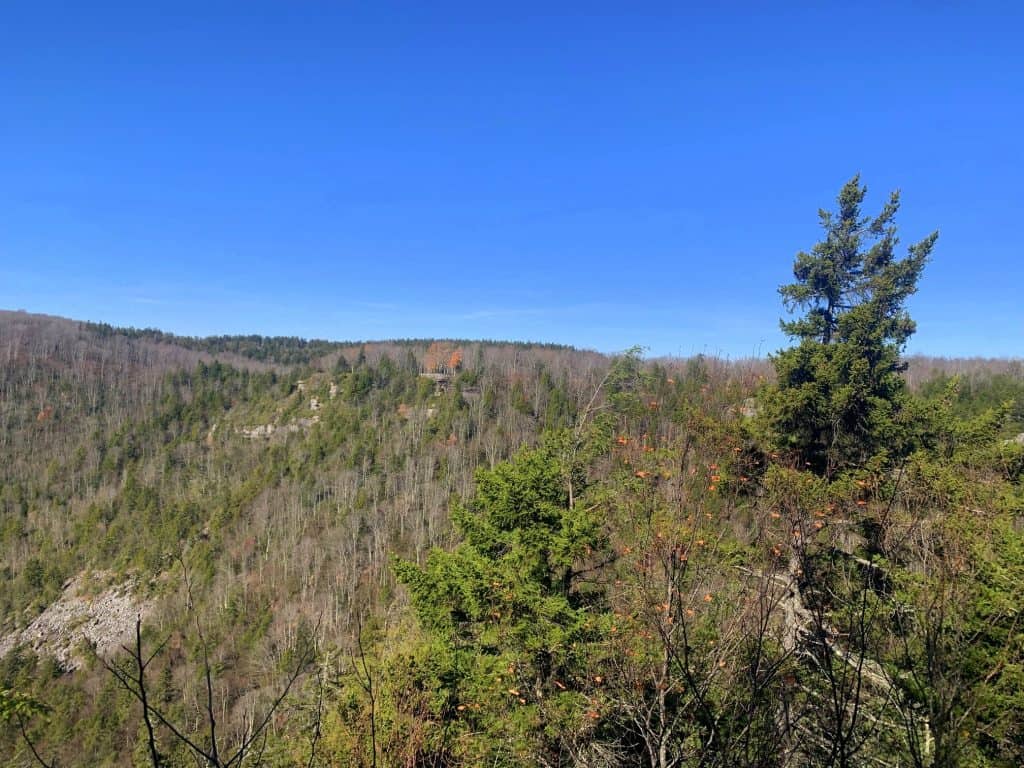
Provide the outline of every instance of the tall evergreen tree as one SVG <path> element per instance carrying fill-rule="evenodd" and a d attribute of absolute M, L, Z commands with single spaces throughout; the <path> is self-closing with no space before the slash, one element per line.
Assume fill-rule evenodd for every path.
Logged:
<path fill-rule="evenodd" d="M 916 327 L 905 308 L 906 299 L 916 291 L 917 283 L 939 233 L 935 232 L 910 247 L 903 258 L 896 257 L 898 241 L 895 217 L 899 207 L 899 193 L 894 191 L 876 217 L 862 215 L 861 207 L 867 191 L 857 175 L 844 185 L 838 196 L 838 211 L 819 211 L 824 239 L 795 258 L 793 282 L 778 289 L 789 312 L 804 311 L 802 316 L 781 323 L 783 330 L 799 343 L 773 357 L 779 384 L 768 400 L 766 411 L 772 430 L 783 447 L 824 476 L 864 462 L 884 449 L 892 456 L 908 449 L 908 429 L 900 422 L 906 395 L 900 353 Z"/>

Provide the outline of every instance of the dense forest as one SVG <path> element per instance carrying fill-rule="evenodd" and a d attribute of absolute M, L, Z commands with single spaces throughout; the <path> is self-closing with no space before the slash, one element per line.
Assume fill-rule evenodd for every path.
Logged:
<path fill-rule="evenodd" d="M 834 210 L 821 212 L 822 240 L 795 259 L 794 282 L 779 289 L 792 345 L 766 360 L 645 359 L 639 348 L 614 357 L 555 345 L 429 339 L 355 343 L 249 336 L 200 339 L 15 312 L 0 313 L 0 760 L 13 766 L 593 766 L 1012 768 L 1024 763 L 1024 364 L 1018 360 L 953 360 L 902 356 L 915 325 L 905 309 L 936 244 L 935 234 L 900 250 L 895 194 L 874 217 L 861 211 L 865 190 L 856 177 L 842 188 Z"/>

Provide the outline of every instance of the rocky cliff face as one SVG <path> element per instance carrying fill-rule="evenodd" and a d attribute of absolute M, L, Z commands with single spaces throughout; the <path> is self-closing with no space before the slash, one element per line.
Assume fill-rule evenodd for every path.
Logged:
<path fill-rule="evenodd" d="M 135 598 L 131 584 L 122 584 L 108 588 L 97 594 L 88 593 L 86 579 L 80 576 L 68 582 L 60 598 L 48 607 L 26 628 L 0 637 L 0 658 L 19 646 L 27 646 L 37 653 L 54 657 L 62 669 L 69 671 L 79 668 L 83 664 L 82 649 L 90 644 L 101 657 L 109 658 L 118 652 L 122 643 L 130 638 L 137 618 L 148 613 L 150 605 Z"/>

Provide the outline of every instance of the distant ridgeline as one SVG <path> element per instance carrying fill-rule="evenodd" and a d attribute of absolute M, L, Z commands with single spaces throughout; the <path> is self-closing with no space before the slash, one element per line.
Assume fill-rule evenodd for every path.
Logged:
<path fill-rule="evenodd" d="M 226 335 L 203 337 L 180 336 L 150 328 L 141 329 L 116 327 L 105 323 L 83 322 L 82 327 L 101 336 L 122 335 L 127 337 L 171 344 L 212 354 L 233 353 L 256 360 L 287 365 L 308 364 L 333 353 L 349 351 L 368 344 L 384 344 L 399 348 L 425 348 L 438 339 L 399 339 L 376 342 L 368 341 L 333 341 L 295 337 L 250 335 Z M 448 339 L 444 340 L 457 345 L 470 345 L 509 346 L 520 349 L 539 349 L 577 351 L 572 346 L 549 343 L 511 341 Z"/>

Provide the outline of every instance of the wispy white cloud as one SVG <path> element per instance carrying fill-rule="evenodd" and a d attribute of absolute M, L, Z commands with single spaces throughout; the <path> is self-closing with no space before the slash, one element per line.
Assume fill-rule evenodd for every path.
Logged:
<path fill-rule="evenodd" d="M 554 314 L 559 310 L 555 308 L 532 307 L 530 308 L 484 308 L 454 315 L 454 319 L 463 320 L 475 320 L 522 317 L 534 317 Z"/>
<path fill-rule="evenodd" d="M 366 309 L 384 311 L 395 311 L 401 309 L 401 305 L 393 302 L 363 301 L 354 301 L 350 303 L 352 306 Z"/>
<path fill-rule="evenodd" d="M 686 314 L 684 307 L 676 306 L 610 302 L 588 302 L 556 305 L 512 307 L 484 307 L 465 312 L 446 315 L 455 320 L 471 320 L 555 316 L 567 317 L 572 316 L 576 317 L 597 316 L 612 318 L 618 316 L 640 314 L 649 317 L 659 317 L 674 318 Z"/>

